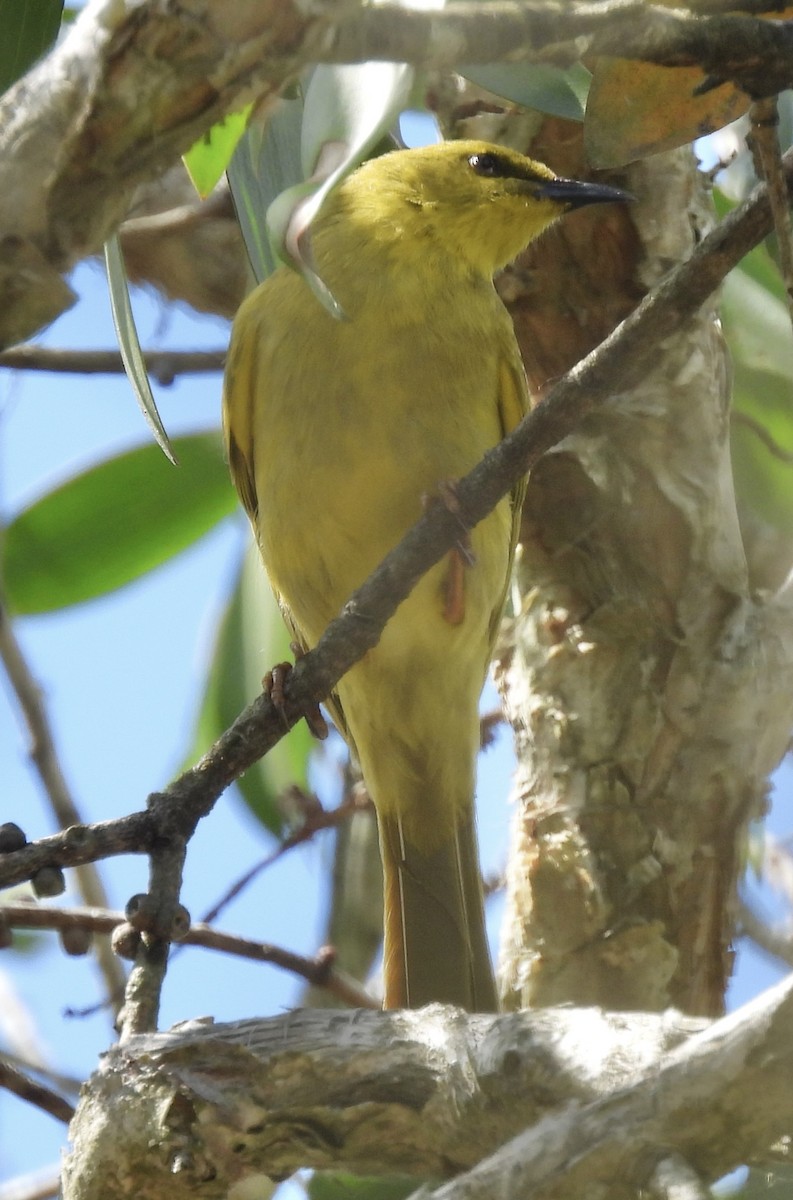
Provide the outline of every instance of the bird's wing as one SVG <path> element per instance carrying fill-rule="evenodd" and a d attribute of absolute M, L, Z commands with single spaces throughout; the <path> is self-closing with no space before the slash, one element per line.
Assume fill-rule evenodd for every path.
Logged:
<path fill-rule="evenodd" d="M 249 338 L 232 340 L 225 372 L 222 413 L 223 432 L 232 479 L 255 531 L 258 512 L 258 501 L 255 484 L 254 461 L 254 414 L 256 395 L 257 357 L 254 345 Z"/>
<path fill-rule="evenodd" d="M 529 407 L 529 392 L 523 367 L 516 351 L 502 356 L 499 363 L 498 386 L 498 406 L 502 436 L 505 437 L 513 431 L 523 418 Z M 525 474 L 510 494 L 512 518 L 508 573 L 504 581 L 504 588 L 499 605 L 494 609 L 490 632 L 490 649 L 491 653 L 497 637 L 510 580 L 512 564 L 519 535 L 523 503 L 526 491 L 527 479 Z"/>
<path fill-rule="evenodd" d="M 250 338 L 240 339 L 238 343 L 232 341 L 226 367 L 223 401 L 223 432 L 231 476 L 253 528 L 255 538 L 257 533 L 258 503 L 255 480 L 254 461 L 255 414 L 259 379 L 259 367 L 255 341 Z M 303 654 L 309 650 L 309 646 L 289 607 L 276 590 L 276 598 L 293 642 Z M 335 724 L 345 738 L 350 741 L 343 712 L 335 692 L 324 702 Z"/>

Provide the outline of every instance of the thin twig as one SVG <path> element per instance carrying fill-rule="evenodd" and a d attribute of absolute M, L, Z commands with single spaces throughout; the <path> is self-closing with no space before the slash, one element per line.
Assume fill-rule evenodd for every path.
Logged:
<path fill-rule="evenodd" d="M 735 424 L 742 424 L 751 430 L 758 438 L 773 457 L 786 464 L 793 464 L 793 453 L 785 451 L 773 437 L 767 428 L 760 422 L 748 414 L 738 410 L 733 410 L 730 415 L 731 421 Z"/>
<path fill-rule="evenodd" d="M 29 736 L 31 761 L 36 770 L 59 827 L 64 829 L 81 823 L 81 816 L 64 777 L 41 691 L 34 678 L 15 635 L 10 616 L 0 592 L 0 657 L 13 690 Z M 96 956 L 108 998 L 117 996 L 125 984 L 125 974 L 119 960 L 106 940 L 102 939 L 96 945 Z M 107 907 L 108 899 L 100 874 L 94 865 L 87 863 L 76 869 L 76 881 L 81 897 L 88 906 Z"/>
<path fill-rule="evenodd" d="M 8 349 L 0 353 L 0 368 L 70 374 L 122 374 L 125 370 L 119 350 L 73 350 L 44 347 L 33 342 Z M 179 351 L 153 350 L 144 352 L 144 358 L 149 374 L 162 386 L 169 386 L 177 376 L 191 374 L 220 373 L 223 369 L 226 356 L 225 348 L 207 351 Z"/>
<path fill-rule="evenodd" d="M 264 870 L 270 867 L 286 853 L 310 840 L 321 830 L 337 827 L 362 807 L 361 793 L 353 793 L 346 796 L 336 808 L 329 810 L 318 807 L 308 813 L 303 824 L 284 839 L 275 850 L 255 864 L 247 871 L 228 889 L 202 917 L 202 921 L 207 924 L 214 922 L 226 906 L 234 899 Z"/>
<path fill-rule="evenodd" d="M 777 241 L 780 274 L 784 285 L 789 312 L 793 320 L 793 233 L 787 189 L 778 137 L 779 116 L 777 96 L 754 101 L 750 109 L 751 131 L 748 140 L 758 177 L 767 183 Z"/>
<path fill-rule="evenodd" d="M 225 788 L 277 743 L 311 706 L 325 699 L 345 672 L 377 643 L 386 622 L 426 571 L 438 562 L 459 537 L 460 520 L 470 529 L 480 522 L 547 450 L 573 431 L 583 417 L 614 395 L 635 386 L 654 367 L 658 345 L 679 330 L 751 248 L 766 236 L 772 225 L 766 188 L 762 185 L 698 244 L 688 260 L 670 272 L 608 338 L 559 381 L 517 427 L 456 485 L 456 513 L 441 505 L 431 507 L 346 604 L 315 647 L 297 662 L 285 685 L 283 703 L 277 710 L 268 694 L 260 695 L 240 716 L 197 765 L 172 782 L 162 793 L 150 795 L 146 810 L 113 821 L 72 829 L 1 857 L 0 886 L 22 881 L 44 865 L 72 866 L 120 853 L 149 853 L 162 836 L 190 837 L 198 822 L 208 814 Z M 793 152 L 785 154 L 785 172 L 793 173 Z"/>
<path fill-rule="evenodd" d="M 505 724 L 506 720 L 503 710 L 499 707 L 491 710 L 485 713 L 480 716 L 480 747 L 483 751 L 489 749 L 495 741 L 497 728 L 501 725 Z"/>
<path fill-rule="evenodd" d="M 41 1063 L 32 1061 L 7 1049 L 3 1049 L 2 1055 L 5 1061 L 21 1070 L 47 1082 L 52 1089 L 77 1097 L 84 1083 L 84 1079 L 58 1071 Z"/>
<path fill-rule="evenodd" d="M 66 1124 L 70 1123 L 75 1111 L 75 1107 L 64 1098 L 47 1086 L 27 1075 L 0 1055 L 0 1088 L 3 1088 Z"/>
<path fill-rule="evenodd" d="M 357 982 L 334 966 L 328 950 L 322 950 L 313 958 L 296 954 L 279 946 L 220 931 L 201 922 L 192 924 L 179 944 L 198 947 L 272 965 L 325 989 L 354 1007 L 380 1008 L 379 1004 Z M 1 910 L 11 928 L 59 930 L 78 928 L 94 933 L 111 934 L 116 927 L 126 921 L 125 913 L 105 909 L 87 908 L 70 908 L 41 904 L 20 903 L 4 905 Z"/>
<path fill-rule="evenodd" d="M 118 229 L 123 242 L 139 238 L 150 239 L 153 235 L 164 234 L 171 236 L 184 234 L 195 228 L 203 225 L 209 220 L 226 219 L 236 223 L 236 217 L 230 192 L 224 182 L 206 200 L 194 203 L 183 204 L 157 212 L 127 218 Z"/>
<path fill-rule="evenodd" d="M 188 839 L 177 833 L 155 846 L 150 854 L 149 891 L 155 915 L 153 929 L 141 936 L 137 955 L 126 985 L 123 1006 L 119 1015 L 119 1040 L 123 1042 L 133 1035 L 155 1030 L 157 1026 L 162 990 L 166 974 L 172 931 L 179 903 Z"/>

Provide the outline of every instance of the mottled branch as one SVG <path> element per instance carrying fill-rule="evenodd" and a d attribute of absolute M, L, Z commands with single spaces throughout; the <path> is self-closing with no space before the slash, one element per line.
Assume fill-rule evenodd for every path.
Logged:
<path fill-rule="evenodd" d="M 130 1163 L 148 1157 L 143 1197 L 167 1178 L 172 1200 L 200 1193 L 208 1199 L 227 1195 L 232 1185 L 258 1173 L 281 1179 L 299 1167 L 340 1168 L 366 1174 L 402 1172 L 438 1179 L 466 1172 L 437 1189 L 425 1188 L 417 1195 L 438 1200 L 489 1200 L 498 1196 L 584 1196 L 595 1180 L 657 1185 L 659 1159 L 690 1164 L 692 1171 L 711 1181 L 740 1163 L 759 1159 L 793 1123 L 793 1092 L 789 1084 L 793 1060 L 793 984 L 789 980 L 731 1016 L 704 1028 L 675 1014 L 605 1014 L 596 1009 L 554 1009 L 501 1016 L 469 1015 L 437 1005 L 417 1012 L 339 1014 L 304 1010 L 281 1018 L 221 1025 L 198 1023 L 163 1034 L 136 1038 L 108 1054 L 86 1089 L 72 1131 L 75 1148 L 65 1174 L 65 1200 L 121 1197 Z"/>

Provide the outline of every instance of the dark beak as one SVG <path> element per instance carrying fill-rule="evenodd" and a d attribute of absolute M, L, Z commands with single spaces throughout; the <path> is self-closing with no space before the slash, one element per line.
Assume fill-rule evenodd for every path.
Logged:
<path fill-rule="evenodd" d="M 535 193 L 538 197 L 547 198 L 564 204 L 571 209 L 593 204 L 616 202 L 630 202 L 635 199 L 632 195 L 618 188 L 595 183 L 558 178 L 540 183 Z"/>

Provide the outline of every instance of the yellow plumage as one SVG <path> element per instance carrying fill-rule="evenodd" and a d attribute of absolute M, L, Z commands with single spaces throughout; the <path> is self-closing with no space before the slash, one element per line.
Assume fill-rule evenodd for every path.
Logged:
<path fill-rule="evenodd" d="M 464 476 L 520 419 L 527 404 L 526 383 L 510 320 L 493 287 L 491 276 L 557 217 L 574 205 L 623 198 L 616 190 L 557 180 L 548 169 L 513 152 L 476 142 L 455 142 L 385 155 L 362 166 L 329 197 L 311 232 L 313 263 L 347 317 L 339 322 L 323 309 L 297 274 L 283 267 L 247 298 L 236 317 L 226 376 L 224 418 L 231 471 L 254 528 L 266 570 L 292 629 L 303 646 L 314 646 L 332 618 L 448 481 Z M 497 1007 L 486 941 L 473 818 L 475 766 L 479 740 L 478 704 L 504 602 L 515 542 L 521 495 L 506 498 L 470 534 L 471 561 L 454 551 L 424 577 L 385 628 L 380 643 L 339 682 L 336 703 L 343 732 L 357 754 L 378 814 L 386 891 L 385 1000 L 390 1007 L 440 1000 L 482 1010 Z"/>

